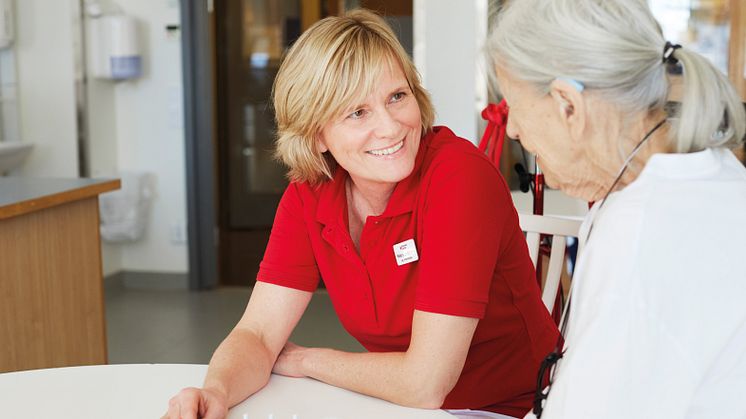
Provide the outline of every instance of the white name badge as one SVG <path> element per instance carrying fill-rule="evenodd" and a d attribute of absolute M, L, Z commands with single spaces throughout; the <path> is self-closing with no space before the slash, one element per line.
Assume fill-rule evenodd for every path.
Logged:
<path fill-rule="evenodd" d="M 418 260 L 418 255 L 414 240 L 410 239 L 394 245 L 393 248 L 397 263 L 398 267 Z"/>

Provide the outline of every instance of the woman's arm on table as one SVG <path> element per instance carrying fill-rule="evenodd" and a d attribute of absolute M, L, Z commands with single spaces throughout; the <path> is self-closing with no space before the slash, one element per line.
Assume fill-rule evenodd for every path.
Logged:
<path fill-rule="evenodd" d="M 261 282 L 257 282 L 242 318 L 213 354 L 202 389 L 192 388 L 184 389 L 170 400 L 167 418 L 223 418 L 229 409 L 262 388 L 267 383 L 275 361 L 311 299 L 312 293 Z"/>
<path fill-rule="evenodd" d="M 297 377 L 307 376 L 329 384 L 406 406 L 422 408 L 440 408 L 445 398 L 454 387 L 462 371 L 478 319 L 425 312 L 416 310 L 414 314 L 410 346 L 406 352 L 373 353 L 350 353 L 324 348 L 305 348 L 288 343 L 275 364 L 274 373 Z"/>

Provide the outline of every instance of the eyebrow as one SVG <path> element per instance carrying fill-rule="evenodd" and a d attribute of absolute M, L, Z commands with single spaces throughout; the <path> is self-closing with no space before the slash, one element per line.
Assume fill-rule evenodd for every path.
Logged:
<path fill-rule="evenodd" d="M 410 86 L 408 84 L 404 84 L 391 90 L 389 94 L 388 94 L 389 96 L 395 93 L 405 90 L 411 90 Z"/>
<path fill-rule="evenodd" d="M 413 91 L 408 84 L 404 84 L 395 88 L 390 90 L 390 91 L 387 95 L 387 97 L 399 92 L 404 91 Z M 362 102 L 358 102 L 354 105 L 347 107 L 343 112 L 344 116 L 345 115 L 350 112 L 352 112 L 363 107 L 368 104 L 364 101 Z"/>

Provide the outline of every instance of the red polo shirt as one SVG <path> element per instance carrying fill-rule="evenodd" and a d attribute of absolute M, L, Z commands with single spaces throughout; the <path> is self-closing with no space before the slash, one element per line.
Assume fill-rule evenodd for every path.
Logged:
<path fill-rule="evenodd" d="M 484 409 L 515 416 L 523 416 L 531 406 L 537 371 L 542 359 L 554 347 L 558 331 L 542 303 L 524 238 L 506 183 L 495 166 L 468 141 L 458 138 L 446 127 L 436 127 L 422 139 L 412 175 L 397 184 L 383 215 L 368 217 L 361 235 L 359 254 L 354 248 L 347 224 L 346 171 L 338 167 L 334 179 L 314 188 L 302 183 L 290 183 L 279 205 L 270 239 L 258 276 L 260 281 L 313 292 L 322 276 L 341 323 L 370 352 L 406 351 L 410 344 L 413 310 L 476 318 L 480 318 L 460 379 L 445 401 L 443 408 Z M 398 266 L 393 246 L 413 238 L 420 260 Z"/>

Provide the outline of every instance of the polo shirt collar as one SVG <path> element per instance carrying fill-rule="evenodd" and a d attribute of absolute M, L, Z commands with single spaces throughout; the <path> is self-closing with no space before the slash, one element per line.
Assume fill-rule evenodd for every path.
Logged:
<path fill-rule="evenodd" d="M 319 199 L 316 215 L 316 220 L 326 225 L 337 223 L 345 225 L 347 207 L 345 183 L 349 173 L 340 166 L 337 166 L 332 180 L 326 182 L 320 186 Z M 418 151 L 415 160 L 415 164 L 411 174 L 396 185 L 385 210 L 379 217 L 393 217 L 413 211 L 421 176 L 421 169 L 428 146 L 429 139 L 433 134 L 427 134 L 421 138 Z"/>
<path fill-rule="evenodd" d="M 337 165 L 332 179 L 320 185 L 319 198 L 316 214 L 316 220 L 325 225 L 339 223 L 342 227 L 345 223 L 347 206 L 346 197 L 345 184 L 348 174 L 342 167 Z"/>
<path fill-rule="evenodd" d="M 423 162 L 428 146 L 428 142 L 430 135 L 426 134 L 420 140 L 419 148 L 415 160 L 414 168 L 409 176 L 398 183 L 393 191 L 386 208 L 380 217 L 392 217 L 404 214 L 413 211 L 421 177 L 421 170 Z"/>

